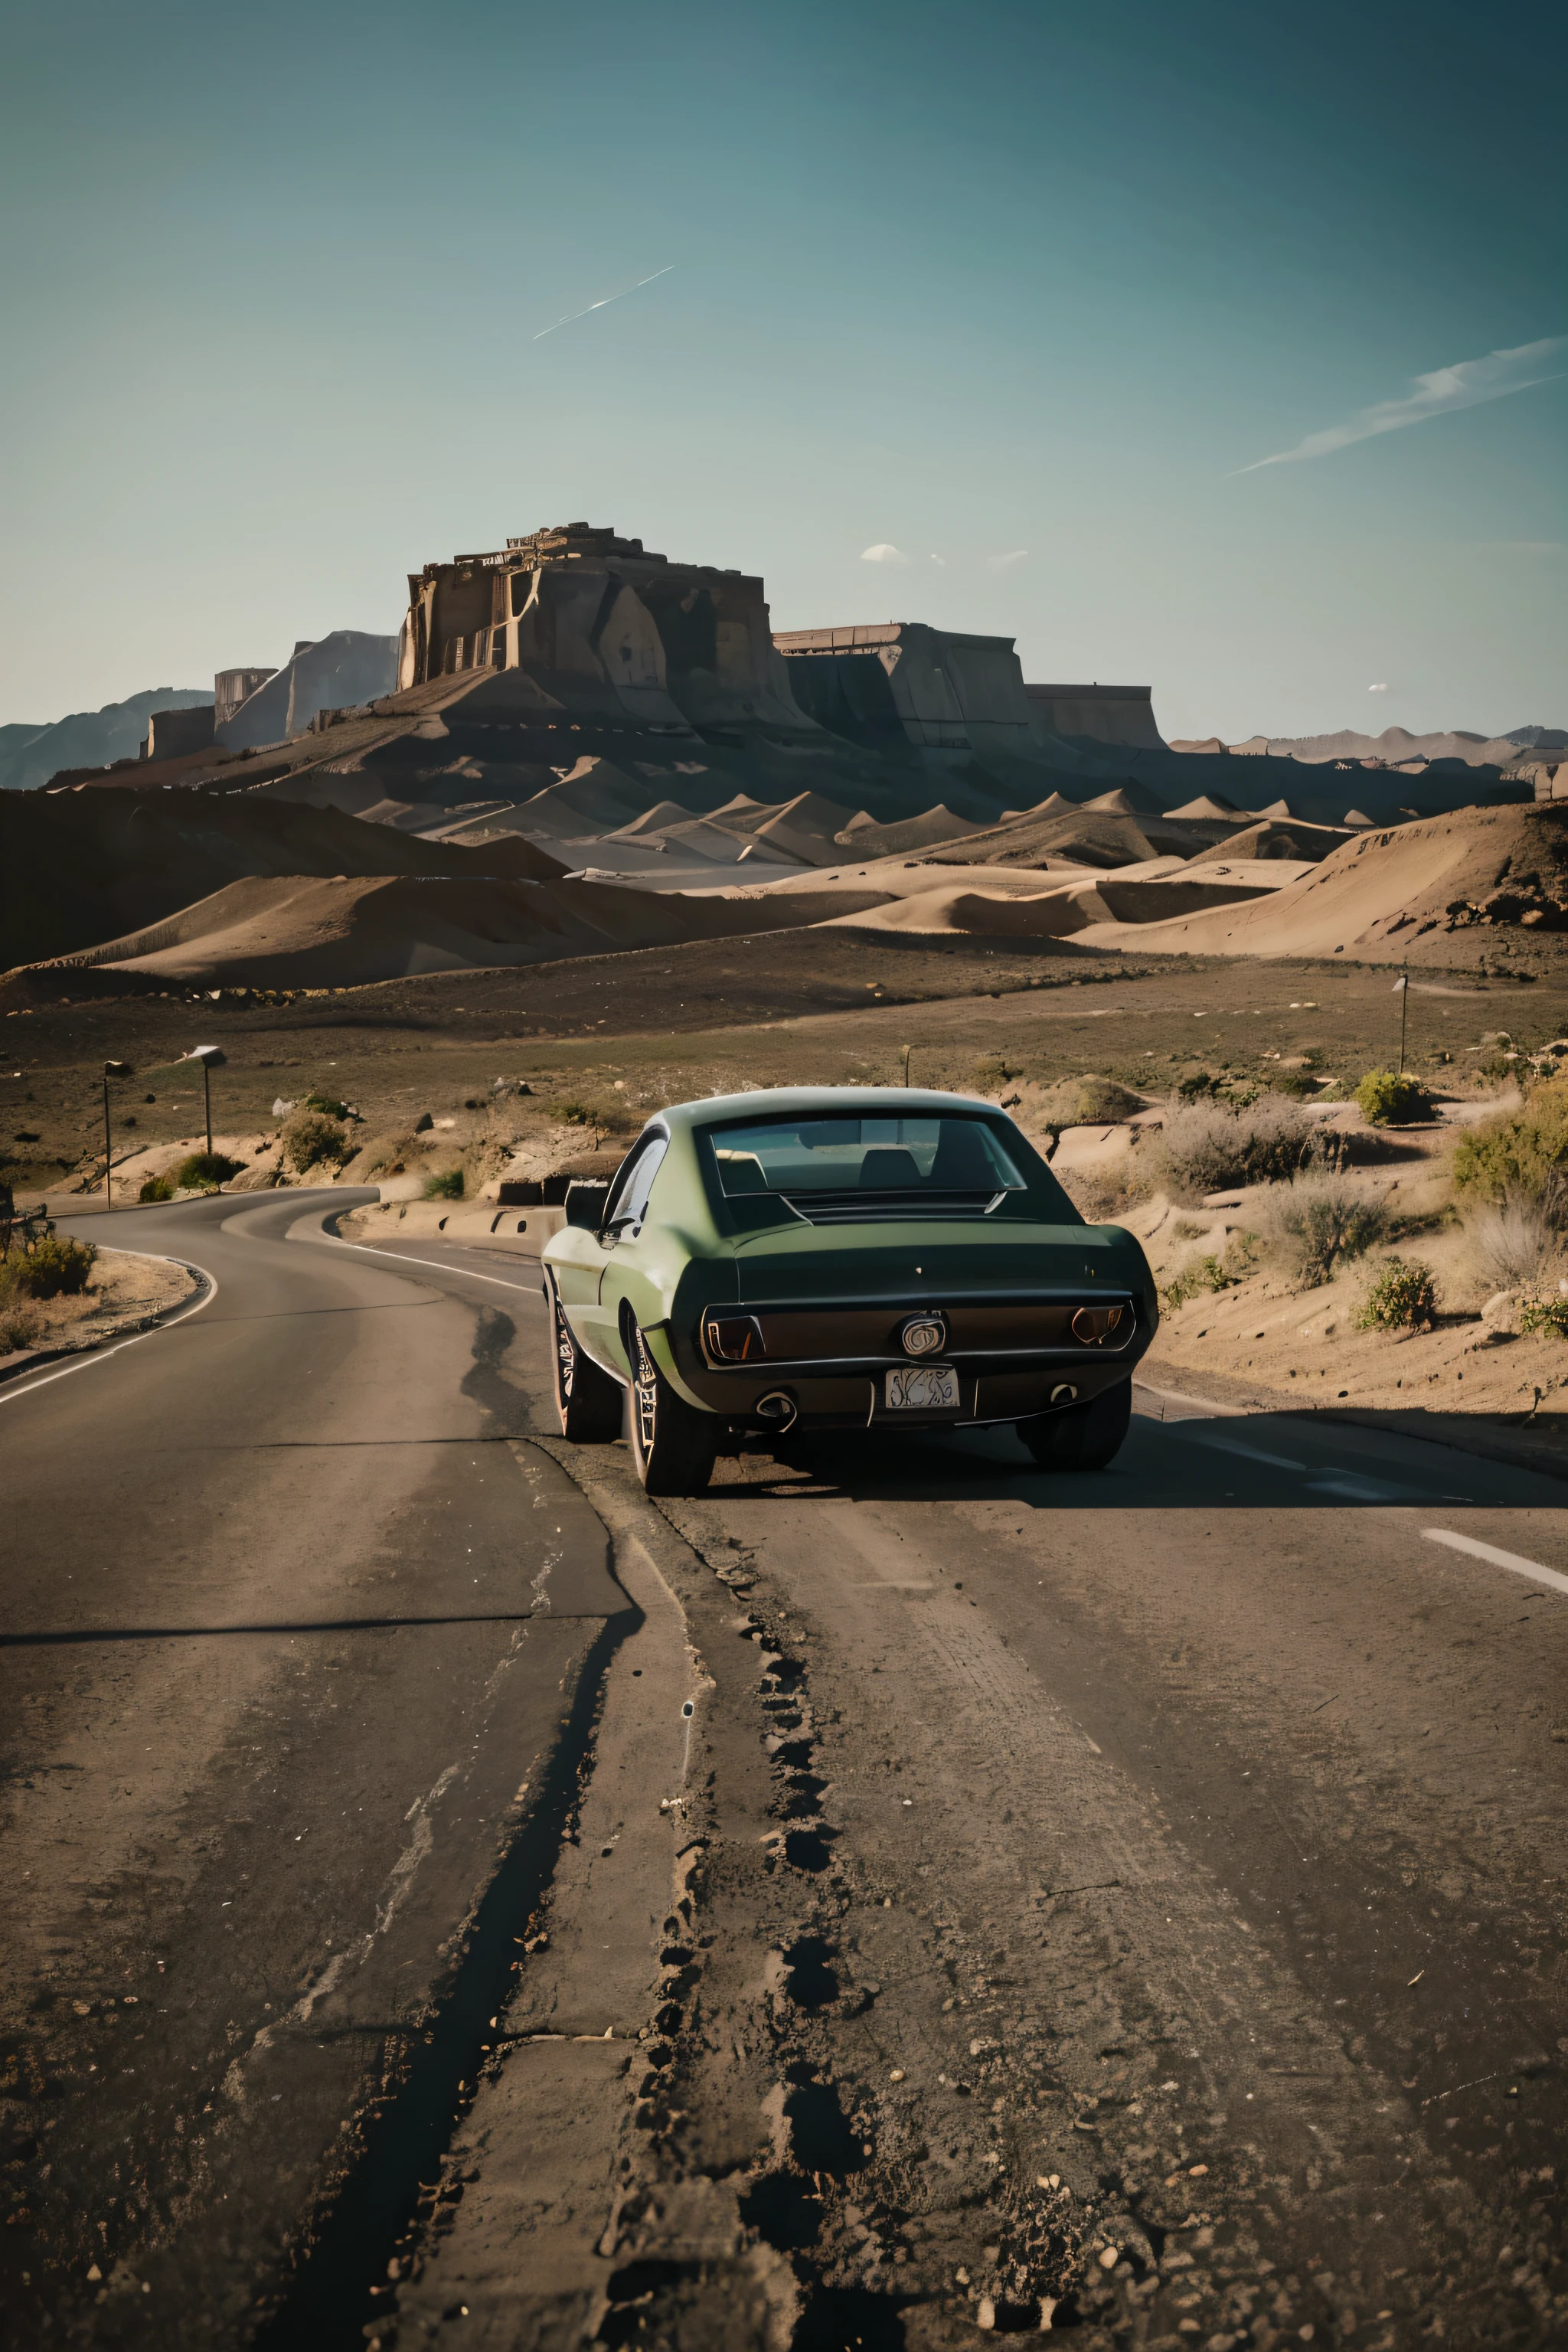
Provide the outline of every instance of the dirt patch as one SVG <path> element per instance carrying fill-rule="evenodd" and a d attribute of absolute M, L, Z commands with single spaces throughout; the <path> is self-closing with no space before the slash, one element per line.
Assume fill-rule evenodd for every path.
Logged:
<path fill-rule="evenodd" d="M 11 1368 L 20 1360 L 40 1353 L 77 1352 L 147 1326 L 190 1297 L 199 1286 L 198 1278 L 185 1265 L 165 1259 L 100 1248 L 87 1289 L 79 1295 L 16 1303 L 11 1317 L 12 1328 L 27 1334 L 7 1346 L 8 1331 L 0 1325 L 0 1352 Z"/>

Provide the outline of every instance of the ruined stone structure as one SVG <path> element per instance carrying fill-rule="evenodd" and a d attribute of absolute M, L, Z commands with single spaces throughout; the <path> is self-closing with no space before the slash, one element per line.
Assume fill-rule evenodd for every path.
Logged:
<path fill-rule="evenodd" d="M 795 701 L 825 728 L 875 749 L 901 738 L 923 750 L 960 753 L 1038 753 L 1042 738 L 1011 637 L 959 635 L 919 624 L 893 622 L 783 633 L 773 641 L 785 660 Z"/>
<path fill-rule="evenodd" d="M 141 747 L 141 757 L 152 761 L 175 758 L 207 750 L 215 740 L 215 710 L 210 703 L 158 709 L 149 714 L 147 737 Z"/>
<path fill-rule="evenodd" d="M 270 667 L 233 667 L 215 676 L 215 699 L 216 725 L 220 728 L 229 721 L 247 699 L 277 673 Z"/>
<path fill-rule="evenodd" d="M 784 663 L 774 649 L 762 579 L 734 571 L 677 563 L 611 531 L 577 522 L 509 540 L 503 549 L 431 564 L 409 579 L 410 606 L 400 640 L 398 689 L 468 671 L 491 672 L 490 687 L 464 704 L 471 715 L 550 728 L 572 721 L 613 732 L 628 727 L 665 738 L 743 740 L 754 730 L 785 740 L 817 735 L 791 694 Z"/>
<path fill-rule="evenodd" d="M 1155 720 L 1150 687 L 1094 685 L 1028 685 L 1026 690 L 1047 733 L 1058 738 L 1085 738 L 1110 744 L 1158 750 L 1165 748 Z"/>

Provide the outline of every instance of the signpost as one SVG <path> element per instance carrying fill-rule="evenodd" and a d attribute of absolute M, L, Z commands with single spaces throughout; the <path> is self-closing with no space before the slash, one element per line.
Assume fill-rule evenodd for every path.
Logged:
<path fill-rule="evenodd" d="M 222 1067 L 226 1060 L 221 1048 L 215 1046 L 199 1046 L 192 1049 L 184 1058 L 197 1060 L 202 1066 L 204 1082 L 204 1102 L 206 1155 L 211 1158 L 213 1150 L 212 1122 L 210 1097 L 210 1071 L 214 1066 Z"/>
<path fill-rule="evenodd" d="M 104 1062 L 102 1072 L 103 1115 L 105 1150 L 104 1185 L 106 1206 L 112 1206 L 111 1176 L 111 1140 L 110 1080 L 132 1076 L 132 1066 L 121 1060 L 110 1059 Z"/>

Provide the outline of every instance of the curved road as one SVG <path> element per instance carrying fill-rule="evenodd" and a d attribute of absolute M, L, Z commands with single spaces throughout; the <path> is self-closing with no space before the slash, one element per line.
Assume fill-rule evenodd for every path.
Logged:
<path fill-rule="evenodd" d="M 591 2340 L 699 2346 L 960 2345 L 1050 2314 L 1100 2346 L 1553 2346 L 1568 2335 L 1563 2071 L 1568 2046 L 1568 1524 L 1555 1481 L 1389 1432 L 1215 1407 L 1142 1387 L 1131 1440 L 1110 1474 L 1043 1477 L 1003 1435 L 909 1447 L 804 1444 L 724 1460 L 709 1496 L 653 1509 L 616 1447 L 543 1452 L 546 1328 L 531 1264 L 426 1240 L 352 1250 L 322 1231 L 338 1192 L 94 1219 L 90 1231 L 198 1260 L 219 1289 L 186 1323 L 62 1379 L 0 1390 L 0 1444 L 26 1545 L 9 1578 L 1 1661 L 18 1789 L 5 1973 L 25 2126 L 23 2263 L 37 2263 L 18 2340 L 243 2342 L 315 2198 L 353 2151 L 353 2120 L 393 2094 L 310 2274 L 269 2342 L 507 2345 Z M 690 1894 L 659 1928 L 674 1845 Z"/>
<path fill-rule="evenodd" d="M 26 2222 L 4 2233 L 10 2341 L 137 2339 L 154 2331 L 194 2344 L 236 2341 L 317 2194 L 354 2145 L 353 2129 L 432 2015 L 456 2038 L 414 2102 L 437 2141 L 507 1959 L 464 1937 L 503 1857 L 506 1907 L 523 1919 L 559 1841 L 549 1773 L 582 1744 L 606 1651 L 637 1620 L 608 1570 L 605 1532 L 561 1470 L 521 1439 L 530 1422 L 511 1311 L 537 1281 L 525 1264 L 480 1287 L 360 1255 L 323 1234 L 323 1219 L 374 1195 L 288 1193 L 74 1220 L 94 1240 L 199 1264 L 216 1286 L 200 1309 L 131 1345 L 0 1387 L 0 1475 L 11 1526 L 0 1656 L 11 1800 L 5 1881 L 5 2032 L 23 2109 L 11 2174 Z M 406 2100 L 398 2130 L 420 2154 Z"/>

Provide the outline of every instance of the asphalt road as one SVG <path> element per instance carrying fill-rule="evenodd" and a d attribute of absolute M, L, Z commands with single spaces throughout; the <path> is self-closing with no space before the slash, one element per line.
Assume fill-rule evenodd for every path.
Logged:
<path fill-rule="evenodd" d="M 356 1197 L 289 1193 L 79 1219 L 95 1240 L 198 1263 L 216 1286 L 196 1312 L 130 1345 L 0 1387 L 0 1477 L 9 1526 L 0 1628 L 0 1700 L 8 1775 L 1 1969 L 10 2089 L 3 2325 L 9 2341 L 239 2343 L 270 2298 L 313 2206 L 362 2148 L 358 2241 L 330 2282 L 321 2339 L 347 2340 L 418 2168 L 439 2150 L 521 1930 L 552 1866 L 605 1659 L 638 1620 L 610 1572 L 605 1529 L 556 1465 L 520 1439 L 530 1409 L 505 1369 L 515 1338 L 507 1289 L 433 1282 L 329 1242 L 321 1220 Z"/>
<path fill-rule="evenodd" d="M 543 1310 L 529 1265 L 428 1241 L 354 1253 L 299 1230 L 300 1196 L 185 1228 L 221 1290 L 191 1323 L 0 1410 L 26 1543 L 5 1630 L 268 1622 L 279 1632 L 8 1649 L 7 1721 L 28 1721 L 15 1854 L 38 1875 L 8 1961 L 40 2155 L 24 2173 L 37 2230 L 77 2264 L 56 2332 L 209 2342 L 241 2341 L 410 2017 L 459 2012 L 451 1956 L 499 1855 L 531 1854 L 507 1906 L 550 1936 L 472 2004 L 460 2066 L 395 2101 L 268 2341 L 395 2344 L 948 2345 L 1072 2324 L 1087 2346 L 1556 2345 L 1568 2337 L 1564 2158 L 1568 1539 L 1560 1484 L 1396 1434 L 1299 1415 L 1230 1414 L 1142 1389 L 1131 1440 L 1108 1474 L 1041 1475 L 1005 1437 L 748 1450 L 701 1499 L 653 1508 L 617 1448 L 517 1447 L 547 1379 Z M 615 1540 L 625 1613 L 516 1625 L 291 1630 L 310 1619 L 529 1605 L 525 1508 L 545 1493 L 586 1580 Z M 566 1730 L 577 1808 L 526 1832 L 500 1755 L 548 1756 L 555 1675 L 603 1703 L 597 1729 Z M 78 2280 L 100 2228 L 118 2286 L 101 2306 Z M 409 1902 L 378 1937 L 379 1906 L 416 1847 Z M 445 1809 L 422 1843 L 418 1800 Z"/>

